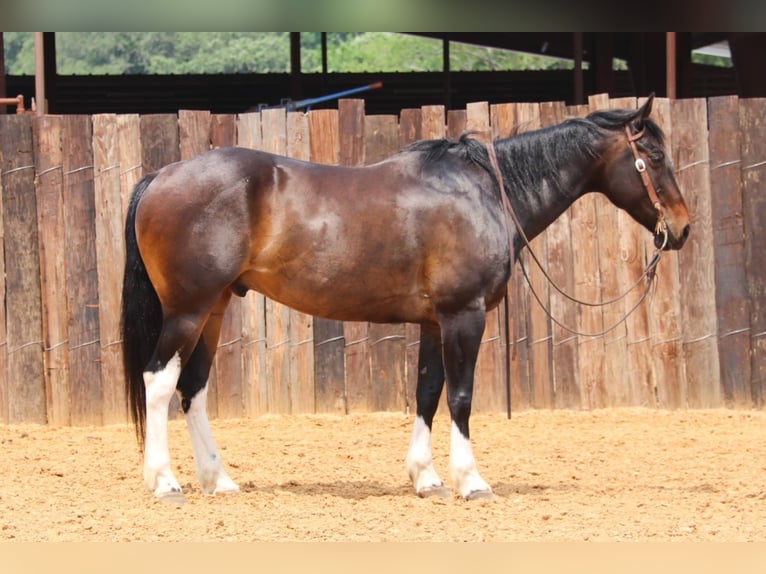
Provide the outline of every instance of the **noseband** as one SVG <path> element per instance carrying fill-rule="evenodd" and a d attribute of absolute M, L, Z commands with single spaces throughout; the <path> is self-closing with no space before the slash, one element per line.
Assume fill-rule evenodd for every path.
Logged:
<path fill-rule="evenodd" d="M 634 159 L 634 165 L 650 198 L 654 207 L 658 213 L 658 219 L 655 228 L 655 235 L 663 234 L 665 244 L 668 239 L 667 232 L 667 227 L 659 198 L 654 185 L 647 170 L 646 162 L 639 154 L 636 143 L 645 134 L 645 127 L 635 134 L 631 134 L 630 128 L 626 124 L 625 131 L 629 146 L 632 152 Z"/>

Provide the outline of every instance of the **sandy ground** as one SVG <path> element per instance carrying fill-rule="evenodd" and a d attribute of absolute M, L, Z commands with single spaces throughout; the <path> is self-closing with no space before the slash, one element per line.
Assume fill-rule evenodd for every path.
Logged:
<path fill-rule="evenodd" d="M 461 499 L 417 498 L 408 481 L 403 465 L 413 418 L 402 414 L 269 416 L 248 420 L 213 421 L 213 429 L 229 472 L 242 488 L 241 495 L 211 497 L 201 493 L 194 474 L 190 443 L 183 421 L 171 421 L 171 453 L 176 474 L 186 493 L 187 503 L 177 507 L 155 500 L 140 480 L 140 458 L 131 427 L 53 428 L 32 425 L 0 426 L 0 541 L 661 541 L 766 541 L 766 413 L 721 410 L 672 412 L 630 409 L 587 412 L 532 411 L 515 414 L 511 422 L 503 415 L 478 415 L 471 418 L 474 448 L 482 475 L 495 488 L 496 500 L 467 502 Z M 434 438 L 435 467 L 447 478 L 448 420 L 437 416 Z"/>

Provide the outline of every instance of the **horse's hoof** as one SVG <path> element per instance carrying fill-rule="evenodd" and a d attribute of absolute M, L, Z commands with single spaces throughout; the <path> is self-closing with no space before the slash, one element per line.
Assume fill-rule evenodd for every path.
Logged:
<path fill-rule="evenodd" d="M 182 492 L 174 490 L 155 494 L 158 499 L 167 504 L 179 506 L 185 504 L 186 500 Z"/>
<path fill-rule="evenodd" d="M 494 500 L 496 495 L 490 490 L 479 490 L 471 492 L 464 498 L 469 501 L 478 500 Z"/>
<path fill-rule="evenodd" d="M 229 496 L 234 496 L 240 494 L 241 491 L 239 487 L 233 488 L 226 488 L 224 489 L 216 488 L 213 493 L 214 495 Z"/>
<path fill-rule="evenodd" d="M 424 498 L 436 497 L 440 498 L 445 499 L 451 498 L 451 494 L 449 490 L 445 486 L 441 485 L 439 486 L 431 487 L 423 489 L 417 493 L 419 497 Z"/>

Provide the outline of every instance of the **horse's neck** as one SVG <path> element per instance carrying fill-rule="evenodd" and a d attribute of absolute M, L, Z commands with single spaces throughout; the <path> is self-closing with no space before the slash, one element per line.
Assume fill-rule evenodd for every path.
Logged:
<path fill-rule="evenodd" d="M 498 143 L 498 154 L 503 168 L 506 191 L 527 238 L 531 239 L 543 231 L 580 197 L 587 192 L 594 172 L 595 158 L 583 150 L 582 146 L 573 145 L 564 128 L 552 128 L 509 138 Z"/>

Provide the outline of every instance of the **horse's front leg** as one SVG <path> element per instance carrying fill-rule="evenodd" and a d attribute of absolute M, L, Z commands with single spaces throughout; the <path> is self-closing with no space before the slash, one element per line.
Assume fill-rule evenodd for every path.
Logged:
<path fill-rule="evenodd" d="M 452 478 L 459 493 L 464 499 L 493 498 L 492 490 L 478 472 L 470 441 L 469 422 L 474 382 L 474 373 L 482 336 L 484 331 L 486 318 L 483 302 L 478 300 L 473 306 L 458 312 L 439 315 L 442 332 L 443 351 L 447 383 L 447 397 L 452 423 L 451 432 L 450 465 Z"/>
<path fill-rule="evenodd" d="M 422 325 L 420 343 L 418 365 L 418 377 L 416 395 L 416 414 L 411 443 L 406 460 L 408 473 L 418 495 L 422 497 L 434 495 L 446 497 L 450 494 L 433 466 L 431 438 L 433 419 L 437 409 L 444 382 L 444 372 L 441 343 L 441 335 L 437 326 Z"/>

